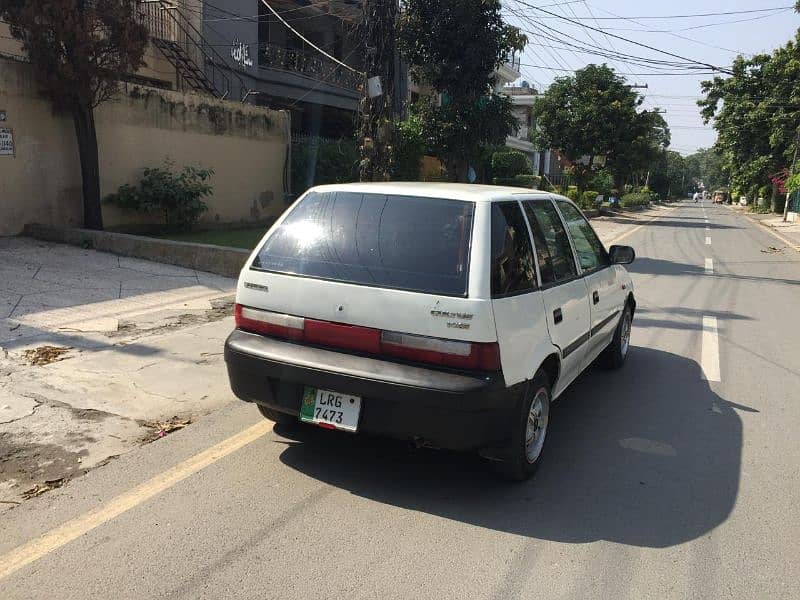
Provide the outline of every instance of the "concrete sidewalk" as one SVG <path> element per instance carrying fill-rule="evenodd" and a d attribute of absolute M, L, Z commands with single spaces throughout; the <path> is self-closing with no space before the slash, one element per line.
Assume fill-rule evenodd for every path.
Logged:
<path fill-rule="evenodd" d="M 800 222 L 793 223 L 784 221 L 782 216 L 771 213 L 766 214 L 754 213 L 750 212 L 748 207 L 743 207 L 735 205 L 725 206 L 736 212 L 741 214 L 767 228 L 778 241 L 800 252 Z"/>
<path fill-rule="evenodd" d="M 0 511 L 7 509 L 26 495 L 62 485 L 66 480 L 157 436 L 159 432 L 192 420 L 232 400 L 222 358 L 223 341 L 233 327 L 231 313 L 236 281 L 196 271 L 23 238 L 0 238 Z"/>

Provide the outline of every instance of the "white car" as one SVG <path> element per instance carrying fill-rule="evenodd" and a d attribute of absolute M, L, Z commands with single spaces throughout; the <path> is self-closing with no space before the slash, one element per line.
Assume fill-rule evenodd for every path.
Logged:
<path fill-rule="evenodd" d="M 241 400 L 256 403 L 264 416 L 285 425 L 303 422 L 348 432 L 366 432 L 410 440 L 422 445 L 460 450 L 480 450 L 509 477 L 520 480 L 531 476 L 540 462 L 552 403 L 598 357 L 609 367 L 621 367 L 627 356 L 635 304 L 631 279 L 623 265 L 635 260 L 632 247 L 613 246 L 607 251 L 580 210 L 566 198 L 532 190 L 474 185 L 413 183 L 370 183 L 323 186 L 309 190 L 269 230 L 240 273 L 235 310 L 237 328 L 226 341 L 225 356 L 232 389 Z"/>

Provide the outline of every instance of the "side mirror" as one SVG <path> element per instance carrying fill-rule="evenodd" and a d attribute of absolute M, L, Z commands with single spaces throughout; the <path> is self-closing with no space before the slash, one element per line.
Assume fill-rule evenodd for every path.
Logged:
<path fill-rule="evenodd" d="M 609 250 L 610 257 L 613 264 L 618 264 L 625 265 L 633 263 L 636 257 L 634 249 L 628 246 L 613 245 Z"/>

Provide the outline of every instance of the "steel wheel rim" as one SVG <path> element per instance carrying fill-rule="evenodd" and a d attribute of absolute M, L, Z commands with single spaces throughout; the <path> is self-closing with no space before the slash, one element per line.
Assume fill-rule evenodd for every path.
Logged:
<path fill-rule="evenodd" d="M 542 451 L 546 434 L 549 417 L 549 397 L 546 388 L 540 388 L 531 403 L 526 424 L 525 449 L 526 457 L 529 463 L 534 463 L 539 457 Z"/>
<path fill-rule="evenodd" d="M 630 342 L 631 328 L 631 316 L 629 311 L 626 311 L 623 321 L 622 325 L 621 340 L 621 353 L 624 358 L 627 354 L 629 349 Z"/>

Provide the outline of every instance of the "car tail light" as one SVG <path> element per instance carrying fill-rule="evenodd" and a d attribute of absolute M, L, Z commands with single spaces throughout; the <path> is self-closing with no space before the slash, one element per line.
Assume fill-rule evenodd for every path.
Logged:
<path fill-rule="evenodd" d="M 467 369 L 487 370 L 491 371 L 500 369 L 499 347 L 497 343 L 480 343 L 449 340 L 388 331 L 383 331 L 381 335 L 381 346 L 383 354 L 389 355 L 409 360 Z"/>
<path fill-rule="evenodd" d="M 304 339 L 305 319 L 293 316 L 249 308 L 235 304 L 235 317 L 236 327 L 243 330 L 266 335 L 296 340 Z"/>
<path fill-rule="evenodd" d="M 412 361 L 464 369 L 491 371 L 496 371 L 501 369 L 499 346 L 496 342 L 482 343 L 451 340 L 330 322 L 287 315 L 245 307 L 237 304 L 235 308 L 236 327 L 245 331 L 318 345 L 351 350 L 376 355 L 385 355 Z"/>

